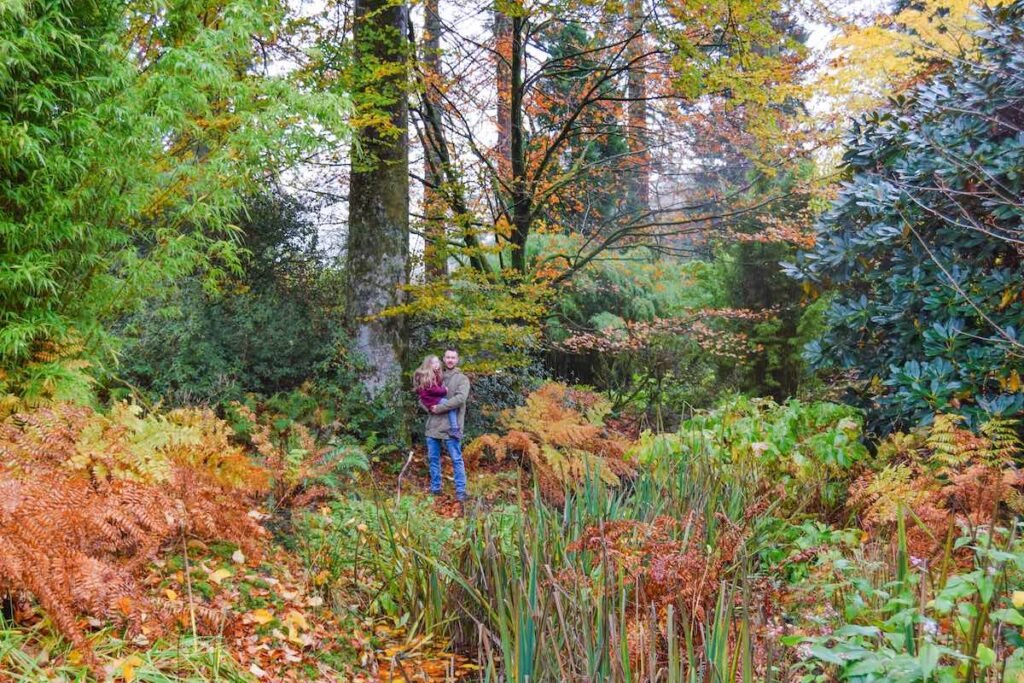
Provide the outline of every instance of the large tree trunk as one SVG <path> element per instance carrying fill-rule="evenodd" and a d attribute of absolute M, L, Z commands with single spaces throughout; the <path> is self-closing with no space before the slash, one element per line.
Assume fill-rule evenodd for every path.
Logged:
<path fill-rule="evenodd" d="M 353 32 L 356 61 L 360 82 L 354 97 L 359 115 L 378 112 L 386 115 L 388 124 L 363 127 L 357 131 L 350 178 L 347 259 L 349 294 L 347 313 L 354 336 L 354 350 L 367 364 L 362 380 L 371 396 L 376 397 L 385 391 L 399 391 L 403 342 L 403 320 L 398 317 L 376 318 L 381 312 L 402 302 L 402 286 L 406 283 L 409 242 L 408 117 L 406 68 L 387 68 L 407 63 L 408 10 L 406 5 L 383 0 L 355 0 Z M 380 77 L 381 71 L 391 75 Z"/>
<path fill-rule="evenodd" d="M 437 190 L 446 180 L 442 167 L 444 161 L 438 145 L 444 141 L 434 139 L 428 133 L 425 152 L 425 172 L 426 186 L 424 190 L 422 212 L 425 218 L 424 262 L 426 279 L 430 281 L 446 278 L 447 272 L 447 258 L 445 220 L 445 201 L 442 193 Z M 439 0 L 426 0 L 421 60 L 424 74 L 423 97 L 430 105 L 423 114 L 432 118 L 428 125 L 440 130 L 441 94 L 442 83 L 440 42 L 442 25 L 439 14 Z"/>

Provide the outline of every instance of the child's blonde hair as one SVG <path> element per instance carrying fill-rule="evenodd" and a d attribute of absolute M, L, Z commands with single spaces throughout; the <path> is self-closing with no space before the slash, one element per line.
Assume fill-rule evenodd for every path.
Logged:
<path fill-rule="evenodd" d="M 433 365 L 435 361 L 440 365 L 440 360 L 438 356 L 434 355 L 428 355 L 424 359 L 420 366 L 413 372 L 413 386 L 415 390 L 425 389 L 435 385 L 439 382 L 439 371 L 434 369 Z"/>

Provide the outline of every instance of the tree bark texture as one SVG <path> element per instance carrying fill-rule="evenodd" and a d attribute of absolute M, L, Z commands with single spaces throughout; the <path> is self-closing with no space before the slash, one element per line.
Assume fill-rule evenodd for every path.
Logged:
<path fill-rule="evenodd" d="M 350 179 L 349 219 L 347 249 L 347 269 L 349 295 L 346 310 L 353 336 L 354 351 L 367 363 L 362 380 L 371 397 L 378 397 L 385 391 L 400 391 L 401 363 L 404 344 L 403 321 L 400 317 L 378 318 L 380 312 L 403 302 L 402 286 L 407 283 L 409 242 L 408 115 L 407 95 L 408 35 L 409 12 L 405 3 L 385 0 L 355 0 L 353 32 L 358 78 L 354 99 L 357 115 L 364 120 L 376 120 L 373 114 L 382 114 L 385 122 L 370 124 L 356 130 Z"/>
<path fill-rule="evenodd" d="M 512 20 L 496 8 L 493 15 L 493 27 L 495 43 L 495 54 L 496 71 L 495 75 L 496 93 L 496 118 L 498 167 L 501 176 L 508 179 L 511 168 L 512 142 L 512 118 L 511 114 L 512 98 Z"/>
<path fill-rule="evenodd" d="M 511 35 L 510 116 L 510 154 L 512 201 L 512 233 L 510 239 L 512 246 L 512 263 L 514 268 L 521 273 L 526 274 L 528 262 L 526 248 L 533 218 L 533 202 L 527 176 L 526 137 L 524 118 L 524 90 L 523 59 L 525 55 L 525 45 L 524 38 L 525 20 L 519 16 L 512 18 Z"/>

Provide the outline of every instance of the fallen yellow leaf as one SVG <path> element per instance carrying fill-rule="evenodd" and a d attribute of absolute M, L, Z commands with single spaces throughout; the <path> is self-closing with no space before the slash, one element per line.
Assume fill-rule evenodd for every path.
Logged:
<path fill-rule="evenodd" d="M 284 623 L 295 626 L 304 630 L 308 630 L 310 628 L 306 617 L 301 613 L 295 610 L 291 610 L 284 619 Z"/>
<path fill-rule="evenodd" d="M 168 600 L 173 601 L 178 600 L 178 595 L 174 590 L 170 589 L 166 589 L 164 592 Z"/>
<path fill-rule="evenodd" d="M 83 657 L 82 653 L 77 650 L 72 649 L 69 653 L 67 657 L 67 662 L 73 666 L 79 666 L 83 661 Z"/>
<path fill-rule="evenodd" d="M 273 616 L 271 612 L 265 608 L 261 608 L 253 611 L 249 614 L 253 621 L 260 625 L 264 625 L 273 620 Z"/>
<path fill-rule="evenodd" d="M 1014 591 L 1012 595 L 1012 602 L 1015 608 L 1020 609 L 1024 608 L 1024 591 Z"/>
<path fill-rule="evenodd" d="M 135 679 L 135 669 L 144 663 L 142 659 L 135 655 L 133 655 L 123 660 L 121 670 L 121 675 L 126 683 L 132 683 Z"/>
<path fill-rule="evenodd" d="M 209 579 L 217 585 L 221 585 L 224 579 L 231 577 L 232 573 L 226 569 L 222 568 L 209 574 Z"/>

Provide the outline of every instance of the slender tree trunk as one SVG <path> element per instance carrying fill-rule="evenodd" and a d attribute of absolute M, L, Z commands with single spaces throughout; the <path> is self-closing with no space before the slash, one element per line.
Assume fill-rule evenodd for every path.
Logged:
<path fill-rule="evenodd" d="M 627 118 L 629 147 L 634 171 L 633 183 L 636 200 L 639 209 L 645 211 L 650 208 L 650 162 L 647 120 L 647 79 L 646 68 L 641 58 L 646 48 L 643 31 L 643 25 L 645 20 L 643 0 L 629 0 L 627 29 L 632 39 L 628 46 L 627 57 L 630 61 L 640 60 L 630 67 L 627 83 Z"/>
<path fill-rule="evenodd" d="M 525 20 L 518 16 L 512 18 L 511 44 L 510 119 L 512 210 L 512 227 L 511 242 L 513 250 L 511 255 L 513 267 L 521 273 L 526 274 L 528 265 L 526 246 L 531 226 L 533 209 L 532 200 L 528 186 L 523 104 L 524 98 L 523 59 L 525 48 L 523 37 Z"/>
<path fill-rule="evenodd" d="M 496 71 L 495 78 L 497 99 L 496 108 L 497 148 L 499 173 L 507 180 L 511 171 L 512 143 L 512 120 L 511 116 L 512 100 L 512 70 L 511 65 L 513 60 L 512 33 L 512 19 L 495 8 L 493 16 L 496 59 Z"/>
<path fill-rule="evenodd" d="M 425 154 L 425 172 L 426 186 L 424 190 L 422 212 L 425 218 L 424 262 L 426 279 L 430 281 L 442 279 L 448 276 L 445 219 L 445 201 L 442 193 L 437 190 L 445 181 L 442 155 L 429 136 Z M 440 43 L 442 28 L 439 13 L 439 0 L 426 0 L 424 7 L 425 15 L 421 58 L 424 76 L 423 97 L 430 105 L 423 114 L 432 118 L 428 125 L 440 129 L 441 123 L 439 119 L 441 110 L 440 95 L 442 84 Z"/>
<path fill-rule="evenodd" d="M 425 74 L 421 80 L 419 101 L 423 126 L 423 144 L 428 149 L 425 153 L 435 189 L 426 188 L 440 204 L 434 211 L 438 211 L 441 217 L 448 217 L 450 211 L 453 236 L 459 237 L 467 249 L 470 266 L 482 272 L 491 272 L 490 264 L 481 253 L 481 245 L 472 221 L 472 213 L 467 202 L 465 189 L 461 176 L 451 155 L 444 127 L 443 116 L 444 109 L 440 101 L 440 91 L 430 88 Z M 447 228 L 443 236 L 448 237 Z"/>
<path fill-rule="evenodd" d="M 409 238 L 408 119 L 406 68 L 390 69 L 386 67 L 407 64 L 408 9 L 404 3 L 397 4 L 388 0 L 355 0 L 353 34 L 358 82 L 354 98 L 359 114 L 382 113 L 387 117 L 387 124 L 365 126 L 356 132 L 350 179 L 347 255 L 347 274 L 349 281 L 347 313 L 353 334 L 354 351 L 367 363 L 361 380 L 372 397 L 380 396 L 385 390 L 398 392 L 400 386 L 403 343 L 403 320 L 398 317 L 377 318 L 381 312 L 402 302 L 402 287 L 407 281 Z M 382 71 L 391 75 L 380 77 Z"/>

